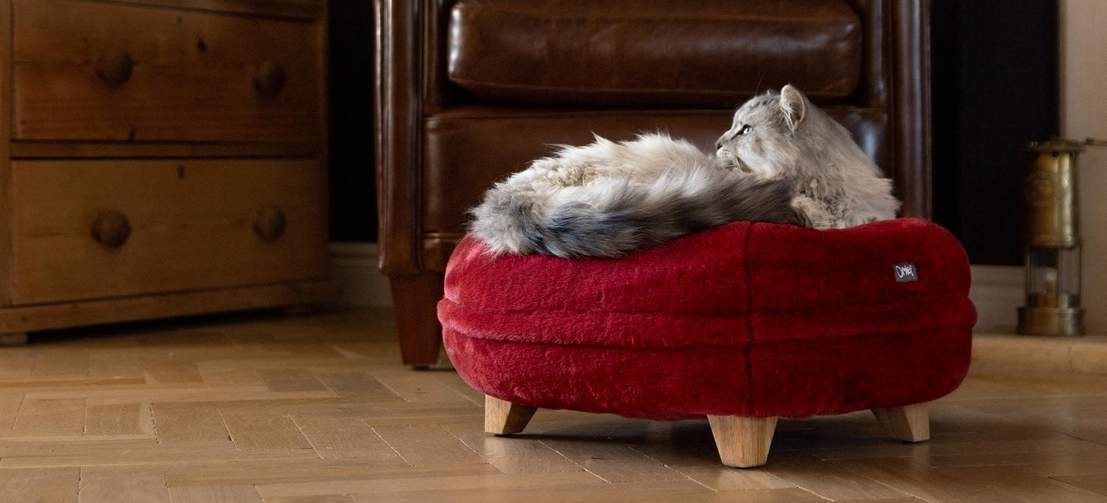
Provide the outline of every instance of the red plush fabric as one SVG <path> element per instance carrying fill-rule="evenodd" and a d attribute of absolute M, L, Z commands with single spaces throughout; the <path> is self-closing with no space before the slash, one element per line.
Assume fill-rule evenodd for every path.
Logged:
<path fill-rule="evenodd" d="M 967 372 L 975 312 L 968 298 L 969 270 L 964 251 L 948 231 L 918 219 L 900 219 L 843 230 L 823 231 L 771 224 L 734 223 L 617 259 L 563 259 L 546 256 L 494 256 L 474 237 L 466 237 L 456 249 L 447 268 L 445 295 L 438 308 L 447 352 L 463 380 L 484 393 L 519 404 L 665 419 L 706 415 L 803 416 L 909 404 L 937 399 L 955 389 Z M 914 263 L 918 281 L 897 282 L 896 264 Z"/>

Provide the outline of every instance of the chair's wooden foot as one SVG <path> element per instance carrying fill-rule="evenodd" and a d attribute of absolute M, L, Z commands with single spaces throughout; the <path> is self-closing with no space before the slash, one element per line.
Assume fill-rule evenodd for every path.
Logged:
<path fill-rule="evenodd" d="M 23 345 L 28 342 L 28 337 L 27 333 L 9 333 L 5 334 L 0 334 L 0 346 L 12 346 Z"/>
<path fill-rule="evenodd" d="M 727 466 L 739 468 L 750 468 L 764 465 L 767 461 L 778 417 L 765 417 L 713 416 L 709 415 L 708 419 L 722 463 Z"/>
<path fill-rule="evenodd" d="M 522 432 L 536 412 L 537 408 L 518 405 L 486 395 L 485 404 L 485 432 L 497 435 L 508 435 Z"/>
<path fill-rule="evenodd" d="M 418 369 L 432 368 L 438 361 L 443 333 L 442 328 L 438 321 L 436 307 L 443 294 L 443 276 L 435 272 L 412 276 L 390 276 L 393 311 L 396 321 L 403 363 Z"/>
<path fill-rule="evenodd" d="M 928 403 L 917 404 L 890 408 L 875 408 L 871 410 L 878 420 L 888 431 L 893 437 L 899 440 L 909 442 L 921 442 L 930 439 L 929 426 Z"/>

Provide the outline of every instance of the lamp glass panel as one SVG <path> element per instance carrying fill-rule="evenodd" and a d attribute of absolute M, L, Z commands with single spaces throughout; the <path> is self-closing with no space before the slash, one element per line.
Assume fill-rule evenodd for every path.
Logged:
<path fill-rule="evenodd" d="M 1079 247 L 1071 248 L 1029 248 L 1026 256 L 1027 278 L 1027 305 L 1034 307 L 1075 307 L 1080 305 L 1080 276 L 1081 256 Z"/>

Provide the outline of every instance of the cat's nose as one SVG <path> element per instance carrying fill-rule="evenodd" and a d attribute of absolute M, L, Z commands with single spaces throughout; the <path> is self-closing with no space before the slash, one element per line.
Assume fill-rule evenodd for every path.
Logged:
<path fill-rule="evenodd" d="M 721 149 L 722 147 L 722 140 L 720 139 L 715 142 L 715 147 L 716 151 Z"/>

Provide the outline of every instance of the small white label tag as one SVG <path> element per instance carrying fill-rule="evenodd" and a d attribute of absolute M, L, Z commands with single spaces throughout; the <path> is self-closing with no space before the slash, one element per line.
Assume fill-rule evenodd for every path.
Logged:
<path fill-rule="evenodd" d="M 911 262 L 902 262 L 895 265 L 895 275 L 896 281 L 901 283 L 906 282 L 914 282 L 918 281 L 918 276 L 915 264 Z"/>

